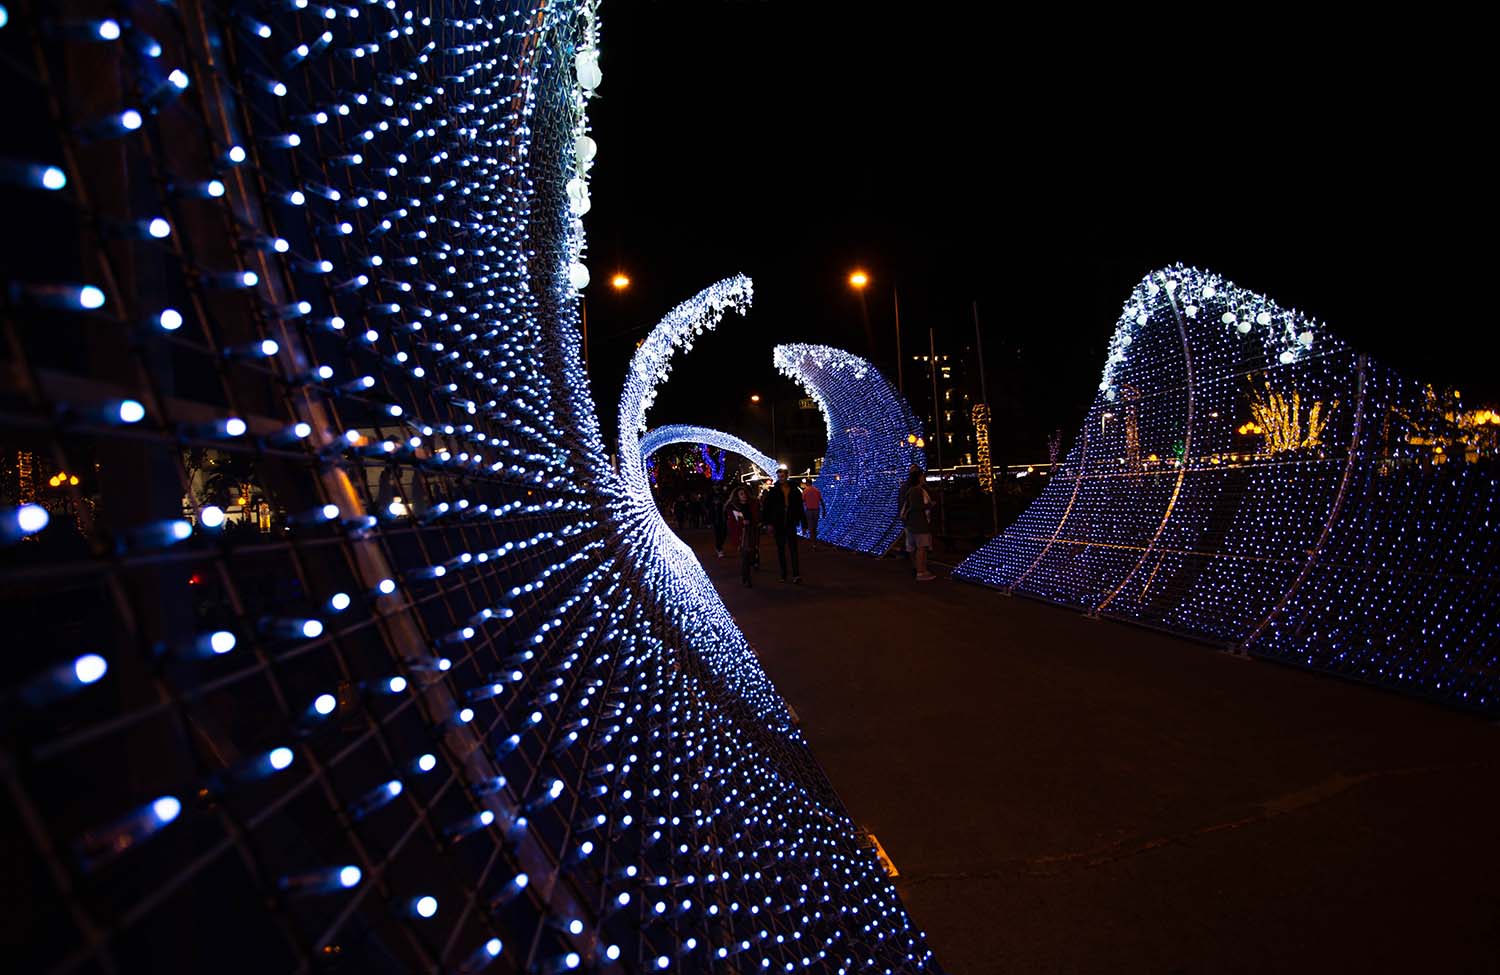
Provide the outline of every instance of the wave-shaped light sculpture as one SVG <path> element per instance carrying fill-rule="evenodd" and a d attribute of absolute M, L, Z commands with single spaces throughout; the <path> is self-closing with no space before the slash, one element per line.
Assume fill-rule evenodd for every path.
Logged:
<path fill-rule="evenodd" d="M 654 402 L 657 388 L 670 374 L 672 359 L 679 347 L 684 352 L 690 351 L 697 336 L 716 327 L 724 315 L 731 311 L 746 312 L 753 298 L 753 284 L 747 276 L 739 275 L 717 282 L 671 310 L 651 331 L 633 356 L 628 368 L 619 408 L 618 451 L 621 478 L 632 495 L 649 500 L 650 492 L 640 441 L 640 435 L 646 432 L 646 413 Z"/>
<path fill-rule="evenodd" d="M 658 386 L 670 376 L 672 360 L 678 350 L 690 351 L 697 336 L 716 327 L 727 312 L 747 312 L 753 298 L 753 284 L 747 276 L 738 275 L 719 281 L 673 308 L 652 330 L 637 349 L 627 369 L 619 407 L 618 436 L 619 482 L 623 491 L 613 504 L 618 519 L 631 528 L 624 536 L 644 553 L 657 552 L 683 580 L 678 588 L 696 599 L 699 592 L 722 610 L 718 597 L 689 547 L 663 522 L 653 497 L 640 438 L 646 430 L 646 413 L 655 400 Z"/>
<path fill-rule="evenodd" d="M 646 459 L 665 446 L 682 443 L 705 444 L 740 456 L 748 460 L 766 475 L 774 475 L 777 465 L 775 460 L 741 438 L 716 429 L 692 425 L 671 424 L 652 428 L 640 441 L 641 456 Z"/>
<path fill-rule="evenodd" d="M 1099 394 L 1072 448 L 1040 496 L 1016 522 L 958 567 L 960 577 L 1225 644 L 1265 657 L 1492 712 L 1500 707 L 1500 489 L 1491 464 L 1466 462 L 1460 427 L 1465 420 L 1425 386 L 1363 356 L 1315 320 L 1213 274 L 1179 265 L 1149 274 L 1131 293 L 1114 333 Z"/>
<path fill-rule="evenodd" d="M 824 414 L 829 437 L 822 468 L 815 481 L 825 502 L 819 524 L 819 541 L 882 556 L 901 535 L 898 496 L 913 463 L 926 470 L 922 426 L 900 393 L 873 365 L 856 355 L 828 346 L 786 343 L 773 349 L 773 361 L 778 370 L 805 388 Z"/>
<path fill-rule="evenodd" d="M 579 350 L 578 289 L 588 285 L 584 225 L 595 146 L 584 111 L 601 80 L 596 3 L 560 0 L 400 3 L 129 3 L 130 20 L 105 18 L 98 3 L 7 4 L 0 73 L 14 98 L 0 180 L 7 376 L 0 388 L 0 604 L 14 653 L 0 670 L 0 760 L 7 791 L 6 945 L 16 971 L 434 972 L 907 971 L 935 967 L 871 850 L 866 849 L 748 646 L 707 586 L 643 536 L 628 486 L 609 468 Z"/>

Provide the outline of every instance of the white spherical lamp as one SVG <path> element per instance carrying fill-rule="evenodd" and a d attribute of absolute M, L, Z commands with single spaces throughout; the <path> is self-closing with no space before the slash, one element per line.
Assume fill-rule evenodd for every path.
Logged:
<path fill-rule="evenodd" d="M 578 53 L 575 58 L 575 68 L 579 84 L 583 88 L 590 91 L 594 90 L 602 83 L 602 72 L 598 63 L 598 52 L 594 50 L 587 50 Z"/>

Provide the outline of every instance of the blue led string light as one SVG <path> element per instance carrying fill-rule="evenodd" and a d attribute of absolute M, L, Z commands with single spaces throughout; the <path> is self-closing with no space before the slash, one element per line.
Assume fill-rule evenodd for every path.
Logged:
<path fill-rule="evenodd" d="M 776 346 L 772 356 L 778 370 L 804 387 L 823 411 L 828 431 L 828 445 L 816 484 L 822 494 L 824 507 L 819 526 L 819 541 L 882 556 L 903 531 L 898 517 L 900 490 L 913 463 L 926 470 L 923 432 L 919 421 L 895 387 L 870 363 L 849 353 L 826 346 L 791 344 Z"/>
<path fill-rule="evenodd" d="M 668 378 L 676 351 L 689 351 L 698 335 L 717 326 L 727 312 L 747 310 L 753 294 L 751 280 L 742 275 L 720 281 L 672 309 L 650 332 L 631 360 L 621 398 L 619 436 L 620 468 L 610 508 L 627 561 L 641 572 L 640 593 L 678 626 L 694 633 L 695 653 L 712 680 L 727 687 L 756 714 L 758 721 L 790 741 L 801 741 L 784 702 L 775 691 L 692 550 L 666 525 L 651 493 L 640 435 L 646 429 L 645 415 L 656 396 L 657 387 Z"/>
<path fill-rule="evenodd" d="M 203 4 L 132 5 L 130 20 L 100 21 L 84 3 L 6 5 L 5 38 L 29 63 L 6 77 L 28 117 L 0 169 L 9 214 L 66 232 L 8 234 L 4 314 L 16 379 L 0 414 L 0 607 L 27 655 L 2 677 L 5 765 L 23 859 L 8 900 L 27 903 L 34 937 L 14 951 L 23 971 L 162 970 L 660 971 L 705 970 L 880 972 L 934 969 L 930 954 L 696 560 L 679 558 L 640 503 L 643 481 L 610 470 L 579 351 L 578 291 L 589 284 L 584 223 L 596 146 L 586 111 L 603 78 L 595 2 Z M 633 390 L 629 436 L 636 437 L 674 347 L 750 297 L 742 277 L 713 288 L 669 318 Z M 640 468 L 639 442 L 620 458 Z"/>
<path fill-rule="evenodd" d="M 716 451 L 706 444 L 699 444 L 699 450 L 703 460 L 703 473 L 712 481 L 722 481 L 726 473 L 725 451 L 721 449 Z"/>
<path fill-rule="evenodd" d="M 1487 411 L 1473 410 L 1356 352 L 1316 320 L 1208 272 L 1179 265 L 1151 273 L 1132 291 L 1116 327 L 1097 398 L 1070 451 L 1040 496 L 1013 525 L 958 567 L 960 577 L 1233 646 L 1261 656 L 1494 713 L 1500 709 L 1500 528 L 1494 516 L 1500 485 L 1480 443 L 1500 421 Z"/>

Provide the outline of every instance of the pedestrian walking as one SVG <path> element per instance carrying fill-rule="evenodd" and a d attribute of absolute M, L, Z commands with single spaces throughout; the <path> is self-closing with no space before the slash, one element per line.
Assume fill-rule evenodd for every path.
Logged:
<path fill-rule="evenodd" d="M 767 491 L 762 500 L 761 518 L 770 529 L 776 544 L 781 582 L 788 582 L 788 560 L 790 561 L 791 581 L 800 585 L 801 580 L 797 543 L 797 529 L 805 524 L 805 513 L 801 492 L 789 479 L 786 470 L 782 469 L 777 472 L 777 481 Z"/>
<path fill-rule="evenodd" d="M 743 529 L 744 519 L 735 517 L 732 510 L 741 503 L 741 496 L 748 500 L 748 492 L 745 488 L 741 487 L 731 492 L 723 507 L 723 514 L 726 519 L 726 543 L 728 548 L 739 551 Z"/>
<path fill-rule="evenodd" d="M 903 491 L 899 515 L 905 528 L 907 552 L 913 556 L 917 581 L 931 581 L 937 577 L 928 571 L 927 558 L 932 545 L 930 512 L 934 502 L 923 486 L 923 472 L 914 466 Z"/>
<path fill-rule="evenodd" d="M 706 503 L 709 505 L 714 535 L 714 541 L 717 557 L 723 558 L 728 529 L 726 508 L 727 500 L 722 489 L 715 487 Z"/>
<path fill-rule="evenodd" d="M 764 526 L 763 517 L 761 495 L 757 490 L 747 489 L 750 504 L 755 535 L 755 546 L 752 552 L 752 567 L 756 570 L 760 569 L 759 544 L 759 537 Z"/>
<path fill-rule="evenodd" d="M 822 505 L 821 493 L 811 479 L 805 479 L 802 488 L 802 498 L 808 535 L 812 548 L 816 549 L 818 545 L 818 527 Z"/>
<path fill-rule="evenodd" d="M 730 532 L 739 550 L 742 585 L 753 588 L 752 572 L 757 560 L 759 527 L 755 520 L 755 505 L 748 489 L 741 486 L 731 496 L 724 509 Z"/>

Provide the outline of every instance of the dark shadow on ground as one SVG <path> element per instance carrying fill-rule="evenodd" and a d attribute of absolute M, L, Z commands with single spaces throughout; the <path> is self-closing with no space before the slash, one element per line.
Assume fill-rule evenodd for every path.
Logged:
<path fill-rule="evenodd" d="M 717 560 L 704 532 L 688 536 L 781 693 L 799 714 L 809 742 L 856 820 L 876 834 L 902 873 L 897 886 L 942 963 L 955 975 L 1001 972 L 1500 972 L 1500 729 L 1490 722 L 1363 686 L 1223 654 L 1204 645 L 951 581 L 916 584 L 901 562 L 803 546 L 803 586 L 777 583 L 774 547 L 765 542 L 755 589 L 742 589 L 733 553 Z"/>

